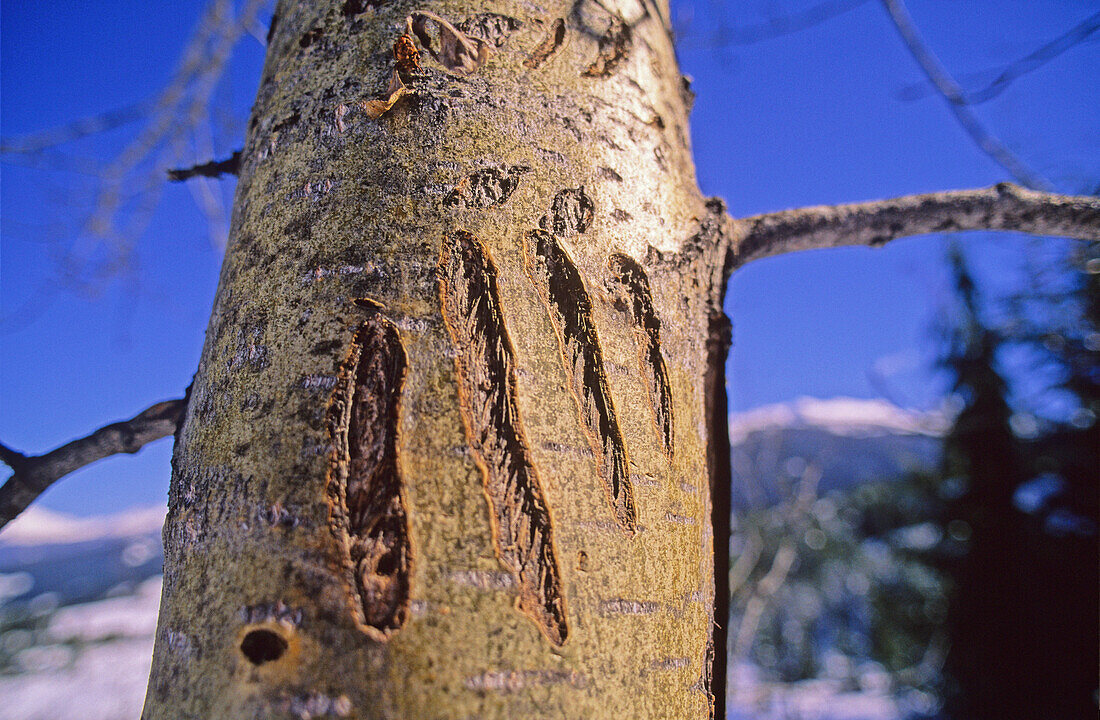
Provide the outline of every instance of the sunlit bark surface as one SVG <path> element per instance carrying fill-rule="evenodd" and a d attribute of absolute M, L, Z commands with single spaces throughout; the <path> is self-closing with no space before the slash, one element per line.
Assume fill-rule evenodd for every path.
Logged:
<path fill-rule="evenodd" d="M 199 368 L 176 449 L 167 523 L 164 594 L 144 718 L 706 718 L 713 708 L 708 687 L 714 592 L 709 471 L 724 466 L 708 454 L 707 403 L 722 395 L 714 364 L 727 229 L 723 207 L 705 203 L 697 191 L 688 147 L 687 90 L 675 62 L 663 6 L 632 2 L 382 3 L 318 0 L 279 4 L 241 166 L 231 238 Z"/>

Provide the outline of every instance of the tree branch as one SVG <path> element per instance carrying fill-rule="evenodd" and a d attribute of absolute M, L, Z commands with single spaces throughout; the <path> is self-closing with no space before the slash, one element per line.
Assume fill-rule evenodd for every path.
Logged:
<path fill-rule="evenodd" d="M 983 103 L 999 95 L 1015 80 L 1042 67 L 1065 52 L 1088 40 L 1090 36 L 1100 31 L 1100 12 L 1097 12 L 1068 31 L 1021 58 L 1002 68 L 996 78 L 983 88 L 965 93 L 965 101 L 971 105 Z M 899 98 L 905 100 L 915 100 L 924 95 L 924 88 L 922 84 L 914 84 L 903 89 L 899 94 Z M 935 91 L 934 86 L 930 90 Z"/>
<path fill-rule="evenodd" d="M 237 150 L 228 159 L 217 161 L 212 161 L 187 168 L 177 169 L 171 169 L 167 171 L 169 181 L 179 182 L 196 177 L 206 177 L 217 178 L 226 174 L 235 176 L 239 174 L 241 151 Z"/>
<path fill-rule="evenodd" d="M 879 246 L 899 237 L 923 234 L 972 230 L 999 230 L 1100 241 L 1100 198 L 1087 196 L 1068 196 L 1032 191 L 1004 182 L 991 188 L 912 195 L 887 200 L 842 205 L 809 207 L 755 216 L 734 221 L 738 230 L 733 263 L 735 267 L 756 259 L 801 250 L 857 245 Z"/>
<path fill-rule="evenodd" d="M 997 138 L 987 131 L 970 108 L 964 92 L 924 42 L 901 0 L 881 0 L 908 49 L 927 77 L 948 103 L 949 107 L 959 123 L 983 152 L 1021 183 L 1035 190 L 1052 190 L 1052 186 L 1047 180 L 1029 168 Z"/>
<path fill-rule="evenodd" d="M 187 401 L 185 397 L 155 404 L 131 419 L 106 426 L 85 437 L 71 442 L 41 456 L 26 456 L 0 444 L 0 459 L 15 471 L 0 488 L 0 529 L 15 518 L 57 480 L 70 473 L 103 458 L 120 453 L 135 453 L 147 444 L 174 433 L 183 416 Z"/>
<path fill-rule="evenodd" d="M 153 103 L 147 100 L 98 114 L 78 119 L 60 126 L 37 132 L 15 137 L 0 138 L 0 154 L 33 154 L 89 136 L 112 130 L 145 117 L 153 107 Z"/>
<path fill-rule="evenodd" d="M 713 33 L 710 40 L 702 45 L 714 48 L 753 44 L 800 32 L 820 25 L 832 19 L 866 4 L 870 0 L 824 0 L 814 6 L 785 15 L 773 17 L 753 25 L 728 27 L 723 21 Z"/>

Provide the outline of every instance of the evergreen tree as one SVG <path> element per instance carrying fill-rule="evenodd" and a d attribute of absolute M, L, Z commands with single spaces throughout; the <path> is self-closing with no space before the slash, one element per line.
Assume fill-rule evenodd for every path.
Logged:
<path fill-rule="evenodd" d="M 959 307 L 955 328 L 950 332 L 942 364 L 953 376 L 952 390 L 964 403 L 945 442 L 945 472 L 960 491 L 945 507 L 944 568 L 953 580 L 954 592 L 948 615 L 950 646 L 946 662 L 948 715 L 959 720 L 986 718 L 1095 718 L 1096 620 L 1096 587 L 1095 536 L 1048 522 L 1039 522 L 1023 498 L 1047 485 L 1060 489 L 1071 484 L 1057 475 L 1040 475 L 1038 471 L 1068 472 L 1079 461 L 1060 463 L 1050 458 L 1073 458 L 1075 452 L 1038 452 L 1043 443 L 1050 444 L 1053 435 L 1026 445 L 1013 434 L 1007 384 L 997 367 L 998 353 L 1007 340 L 984 323 L 979 294 L 961 252 L 953 247 L 950 255 Z M 1078 381 L 1076 371 L 1067 371 L 1067 385 Z M 1067 439 L 1054 444 L 1069 448 Z"/>

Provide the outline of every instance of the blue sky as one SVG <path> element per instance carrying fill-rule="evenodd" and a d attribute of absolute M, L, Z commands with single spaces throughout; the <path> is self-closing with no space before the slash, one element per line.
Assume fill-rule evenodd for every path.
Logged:
<path fill-rule="evenodd" d="M 721 28 L 746 26 L 812 6 L 816 0 L 722 3 L 674 2 L 684 71 L 694 78 L 693 140 L 703 192 L 723 197 L 737 216 L 798 206 L 864 200 L 914 192 L 988 185 L 1010 178 L 976 149 L 936 95 L 905 103 L 897 94 L 922 78 L 878 2 L 868 2 L 814 29 L 749 45 L 715 47 L 712 41 Z M 164 186 L 160 205 L 139 241 L 134 271 L 87 294 L 58 287 L 55 249 L 72 242 L 90 206 L 90 179 L 5 163 L 0 170 L 0 441 L 35 454 L 182 392 L 196 367 L 221 258 L 188 187 Z M 731 284 L 727 308 L 735 324 L 735 347 L 728 364 L 731 408 L 737 410 L 808 396 L 888 397 L 899 404 L 926 409 L 937 403 L 940 388 L 928 370 L 934 355 L 928 330 L 946 289 L 942 239 L 916 238 L 896 242 L 884 250 L 844 249 L 764 260 L 740 270 Z M 121 0 L 110 3 L 4 3 L 0 8 L 0 135 L 14 137 L 147 99 L 166 84 L 206 2 L 181 0 L 149 13 L 149 3 Z M 1095 36 L 1015 83 L 977 111 L 985 125 L 1062 192 L 1080 192 L 1100 183 L 1100 115 L 1096 78 L 1100 76 L 1100 45 Z M 949 70 L 980 85 L 1004 66 L 1092 15 L 1096 3 L 1082 0 L 909 0 L 910 12 Z M 100 462 L 63 480 L 40 501 L 49 509 L 88 515 L 165 501 L 171 441 L 164 440 L 138 454 Z M 236 51 L 228 78 L 215 96 L 220 126 L 214 149 L 224 157 L 237 145 L 263 57 L 260 42 L 246 36 Z M 1027 254 L 1037 251 L 1024 237 L 972 234 L 965 239 L 979 276 L 990 288 L 1012 289 Z M 134 125 L 65 148 L 74 158 L 108 158 L 132 136 Z M 216 184 L 229 199 L 232 180 Z"/>

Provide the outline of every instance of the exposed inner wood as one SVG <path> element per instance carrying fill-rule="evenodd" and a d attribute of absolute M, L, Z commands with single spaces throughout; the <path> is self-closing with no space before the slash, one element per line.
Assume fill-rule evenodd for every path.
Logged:
<path fill-rule="evenodd" d="M 402 626 L 407 619 L 410 588 L 410 569 L 412 556 L 402 478 L 399 470 L 397 440 L 401 392 L 406 372 L 407 359 L 396 328 L 381 316 L 375 316 L 361 325 L 354 338 L 353 347 L 332 405 L 334 417 L 334 445 L 339 458 L 336 479 L 346 517 L 347 547 L 364 624 L 378 631 L 385 637 Z"/>

